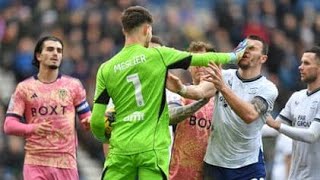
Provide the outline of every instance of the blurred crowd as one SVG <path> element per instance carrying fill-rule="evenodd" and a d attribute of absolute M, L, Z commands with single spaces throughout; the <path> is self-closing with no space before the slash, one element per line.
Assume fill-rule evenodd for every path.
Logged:
<path fill-rule="evenodd" d="M 17 83 L 36 72 L 31 64 L 35 42 L 43 35 L 52 34 L 64 40 L 65 48 L 63 62 L 61 69 L 63 73 L 79 78 L 87 90 L 88 99 L 92 104 L 95 86 L 95 76 L 98 66 L 119 51 L 123 45 L 124 39 L 121 29 L 120 18 L 121 12 L 127 7 L 133 5 L 143 5 L 151 11 L 155 20 L 153 30 L 155 35 L 160 36 L 167 46 L 171 46 L 184 51 L 192 40 L 200 40 L 212 43 L 218 51 L 231 51 L 247 34 L 257 34 L 264 38 L 270 45 L 269 57 L 263 73 L 276 84 L 280 93 L 274 110 L 275 116 L 283 106 L 293 91 L 305 87 L 299 81 L 298 67 L 301 55 L 304 50 L 316 44 L 320 46 L 320 0 L 182 0 L 47 0 L 0 0 L 0 121 L 2 126 L 5 113 L 10 97 Z M 22 138 L 4 136 L 0 130 L 0 153 L 2 157 L 0 161 L 0 179 L 20 179 L 23 157 L 23 142 Z M 95 141 L 90 133 L 85 133 L 79 130 L 80 142 L 92 156 L 102 162 L 103 156 L 101 145 Z"/>

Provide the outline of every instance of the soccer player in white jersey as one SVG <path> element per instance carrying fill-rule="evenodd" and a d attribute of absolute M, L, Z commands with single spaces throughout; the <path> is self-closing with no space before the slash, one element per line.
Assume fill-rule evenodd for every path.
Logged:
<path fill-rule="evenodd" d="M 320 163 L 320 99 L 320 46 L 315 46 L 309 50 L 305 51 L 301 59 L 301 64 L 299 68 L 301 80 L 307 84 L 307 88 L 293 93 L 289 99 L 285 107 L 274 121 L 270 115 L 267 119 L 267 124 L 282 133 L 292 138 L 293 140 L 291 166 L 289 176 L 289 180 L 316 180 L 320 179 L 320 173 L 319 169 Z"/>
<path fill-rule="evenodd" d="M 211 78 L 207 80 L 214 84 L 218 92 L 215 98 L 215 109 L 213 115 L 214 122 L 212 128 L 212 132 L 210 136 L 204 161 L 205 161 L 204 170 L 205 179 L 224 180 L 233 180 L 264 179 L 266 175 L 262 151 L 261 128 L 265 124 L 267 116 L 273 108 L 274 102 L 278 95 L 278 91 L 275 85 L 265 77 L 261 75 L 261 69 L 263 64 L 267 59 L 268 46 L 259 36 L 252 35 L 247 37 L 249 47 L 242 58 L 238 63 L 239 68 L 235 69 L 223 70 L 219 69 L 217 65 L 211 64 L 210 67 L 212 71 L 209 71 Z"/>

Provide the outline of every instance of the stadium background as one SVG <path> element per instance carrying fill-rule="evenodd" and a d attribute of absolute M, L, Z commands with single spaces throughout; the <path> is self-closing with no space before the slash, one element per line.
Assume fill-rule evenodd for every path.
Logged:
<path fill-rule="evenodd" d="M 120 18 L 121 11 L 131 5 L 141 5 L 149 8 L 154 17 L 154 34 L 160 36 L 164 41 L 166 45 L 185 50 L 192 40 L 200 40 L 212 43 L 218 51 L 231 51 L 236 44 L 248 34 L 257 34 L 263 37 L 270 45 L 269 58 L 262 73 L 276 84 L 280 92 L 273 114 L 277 115 L 293 91 L 304 87 L 299 81 L 298 66 L 303 51 L 315 44 L 320 45 L 320 0 L 314 0 L 162 0 L 0 0 L 0 116 L 1 128 L 3 125 L 4 115 L 10 96 L 18 82 L 35 73 L 34 69 L 31 64 L 35 43 L 41 35 L 52 34 L 63 39 L 65 46 L 63 64 L 61 69 L 63 73 L 74 76 L 80 79 L 86 88 L 89 100 L 91 104 L 95 86 L 95 75 L 98 66 L 117 52 L 123 46 L 124 38 L 121 31 Z M 21 137 L 5 136 L 2 129 L 0 135 L 0 179 L 21 179 L 21 170 L 23 162 L 23 141 Z M 93 175 L 100 173 L 103 160 L 101 145 L 90 134 L 79 129 L 80 148 L 79 157 L 79 167 L 82 180 L 95 179 Z M 263 137 L 268 174 L 271 171 L 275 137 Z"/>

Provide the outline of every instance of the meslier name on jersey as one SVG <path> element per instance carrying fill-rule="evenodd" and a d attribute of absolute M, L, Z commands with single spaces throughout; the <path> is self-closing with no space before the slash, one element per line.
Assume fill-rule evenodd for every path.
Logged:
<path fill-rule="evenodd" d="M 120 63 L 115 65 L 114 68 L 114 72 L 120 71 L 124 70 L 128 68 L 144 62 L 146 62 L 146 58 L 145 55 L 141 55 L 134 57 L 134 58 Z"/>

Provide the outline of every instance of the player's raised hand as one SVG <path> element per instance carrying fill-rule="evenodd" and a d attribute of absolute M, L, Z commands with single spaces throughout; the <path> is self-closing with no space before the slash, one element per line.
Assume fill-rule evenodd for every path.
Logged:
<path fill-rule="evenodd" d="M 215 88 L 219 91 L 220 91 L 226 86 L 224 82 L 223 81 L 221 70 L 219 66 L 213 63 L 209 63 L 208 67 L 207 72 L 209 75 L 210 76 L 206 76 L 205 80 L 211 82 L 215 85 Z"/>
<path fill-rule="evenodd" d="M 166 80 L 166 88 L 173 92 L 178 93 L 184 86 L 180 79 L 172 74 L 170 73 L 169 72 Z"/>
<path fill-rule="evenodd" d="M 35 125 L 35 128 L 34 133 L 40 136 L 46 136 L 50 134 L 53 130 L 52 129 L 52 122 L 50 121 L 46 121 L 39 123 Z"/>

